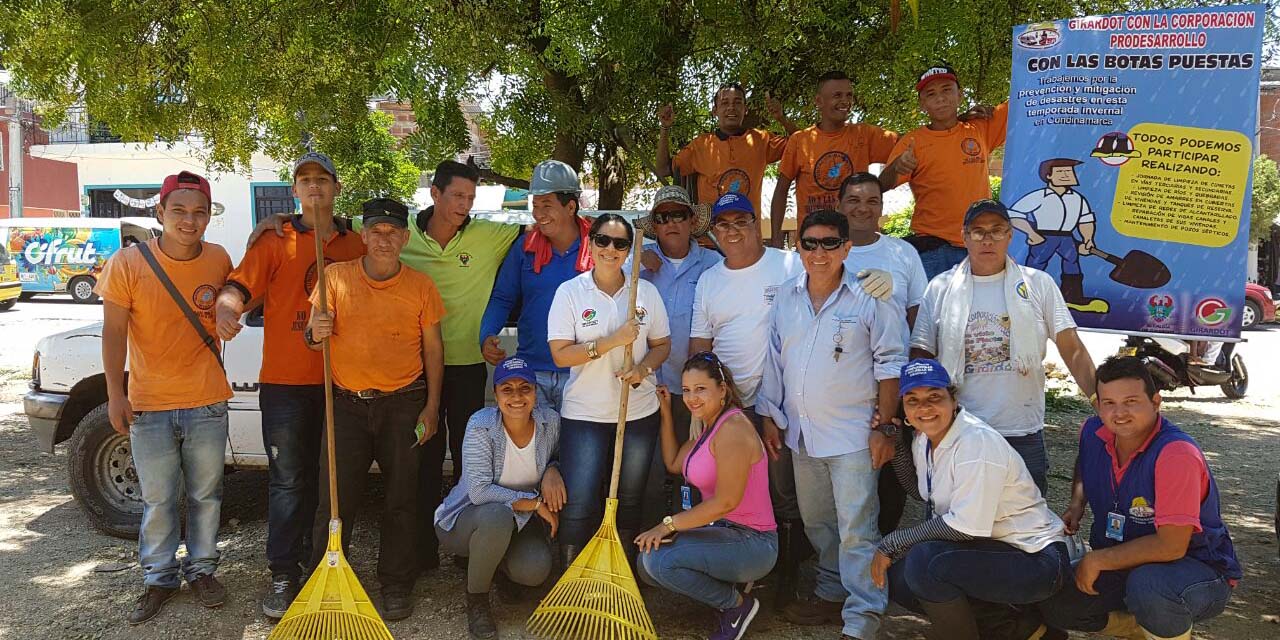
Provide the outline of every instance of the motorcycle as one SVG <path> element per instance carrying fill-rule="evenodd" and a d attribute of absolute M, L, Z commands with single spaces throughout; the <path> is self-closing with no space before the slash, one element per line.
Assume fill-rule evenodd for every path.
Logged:
<path fill-rule="evenodd" d="M 1213 365 L 1194 364 L 1190 360 L 1190 348 L 1185 341 L 1173 338 L 1141 336 L 1128 336 L 1118 355 L 1134 356 L 1142 359 L 1155 382 L 1163 390 L 1172 390 L 1182 387 L 1189 387 L 1194 395 L 1196 386 L 1219 386 L 1227 398 L 1236 399 L 1244 397 L 1248 388 L 1249 380 L 1243 357 L 1233 352 L 1237 343 L 1212 343 L 1208 355 Z"/>

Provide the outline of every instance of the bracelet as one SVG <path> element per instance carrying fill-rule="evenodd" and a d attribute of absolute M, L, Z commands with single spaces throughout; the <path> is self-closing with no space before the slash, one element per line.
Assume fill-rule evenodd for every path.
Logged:
<path fill-rule="evenodd" d="M 595 360 L 600 358 L 600 353 L 598 352 L 598 348 L 597 341 L 593 340 L 587 343 L 587 354 L 590 360 Z"/>

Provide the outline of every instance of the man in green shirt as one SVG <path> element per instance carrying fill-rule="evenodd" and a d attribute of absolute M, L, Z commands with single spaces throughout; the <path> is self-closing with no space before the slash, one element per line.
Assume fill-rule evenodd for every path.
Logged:
<path fill-rule="evenodd" d="M 478 342 L 481 320 L 499 268 L 511 244 L 520 233 L 522 227 L 470 217 L 479 176 L 475 168 L 453 161 L 444 161 L 436 167 L 430 190 L 434 204 L 418 213 L 410 229 L 410 241 L 401 254 L 402 263 L 431 277 L 442 297 L 446 313 L 441 323 L 445 363 L 439 430 L 423 447 L 419 476 L 422 507 L 420 514 L 422 570 L 438 567 L 438 546 L 434 532 L 433 517 L 444 492 L 442 471 L 446 446 L 451 453 L 455 478 L 461 477 L 462 444 L 466 426 L 472 414 L 484 406 L 487 370 Z"/>

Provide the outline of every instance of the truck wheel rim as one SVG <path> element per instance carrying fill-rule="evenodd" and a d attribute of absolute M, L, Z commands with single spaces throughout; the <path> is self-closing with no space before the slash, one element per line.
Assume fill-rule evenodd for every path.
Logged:
<path fill-rule="evenodd" d="M 1253 309 L 1249 305 L 1245 305 L 1242 314 L 1242 325 L 1246 327 L 1252 326 L 1255 321 L 1255 315 Z"/>
<path fill-rule="evenodd" d="M 132 457 L 129 438 L 115 434 L 100 449 L 100 464 L 96 465 L 100 471 L 100 492 L 107 501 L 123 511 L 141 512 L 142 506 L 140 484 Z"/>
<path fill-rule="evenodd" d="M 92 294 L 92 286 L 87 281 L 81 280 L 76 283 L 75 288 L 75 294 L 78 299 L 88 299 Z"/>

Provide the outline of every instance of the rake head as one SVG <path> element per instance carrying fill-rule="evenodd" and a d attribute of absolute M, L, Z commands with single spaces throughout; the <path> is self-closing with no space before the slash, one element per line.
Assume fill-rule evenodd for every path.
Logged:
<path fill-rule="evenodd" d="M 555 640 L 656 640 L 657 636 L 632 573 L 615 526 L 617 499 L 608 499 L 602 526 L 528 620 L 527 629 L 533 634 Z"/>

